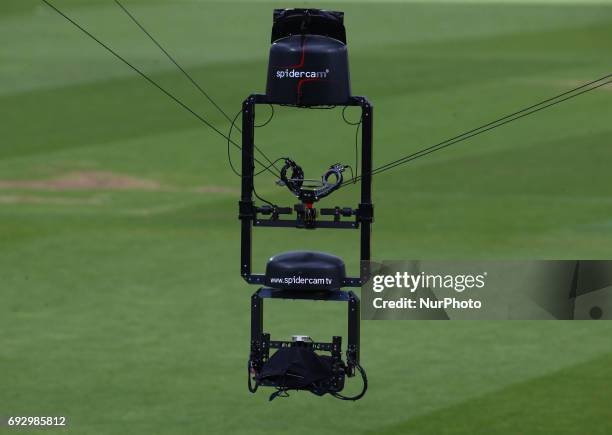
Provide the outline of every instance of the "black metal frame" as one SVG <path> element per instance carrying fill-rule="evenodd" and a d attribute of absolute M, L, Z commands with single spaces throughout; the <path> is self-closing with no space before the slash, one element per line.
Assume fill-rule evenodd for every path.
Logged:
<path fill-rule="evenodd" d="M 312 292 L 304 291 L 278 290 L 269 288 L 261 288 L 251 297 L 251 345 L 249 363 L 249 371 L 258 373 L 270 356 L 270 349 L 278 349 L 291 346 L 294 342 L 284 341 L 271 341 L 268 333 L 264 332 L 263 317 L 264 299 L 282 299 L 305 300 L 335 301 L 348 303 L 348 328 L 346 358 L 346 368 L 345 373 L 350 377 L 355 376 L 355 368 L 359 364 L 360 354 L 360 302 L 358 297 L 351 291 Z M 341 350 L 342 338 L 335 335 L 330 343 L 318 342 L 310 344 L 314 350 L 330 352 L 335 361 L 342 364 L 342 354 Z"/>
<path fill-rule="evenodd" d="M 239 217 L 241 221 L 241 275 L 249 284 L 265 284 L 265 275 L 252 273 L 252 232 L 254 226 L 273 227 L 360 229 L 360 258 L 362 266 L 370 260 L 371 250 L 371 226 L 373 222 L 373 206 L 371 201 L 373 122 L 373 107 L 365 97 L 352 97 L 343 107 L 352 106 L 361 107 L 362 116 L 361 187 L 360 201 L 357 208 L 341 207 L 320 210 L 320 215 L 330 218 L 319 219 L 313 203 L 303 200 L 293 208 L 266 205 L 256 206 L 253 200 L 254 188 L 255 160 L 254 156 L 255 112 L 256 104 L 271 104 L 265 95 L 253 94 L 243 102 L 242 119 L 242 174 L 241 197 L 239 204 Z M 264 287 L 256 291 L 251 298 L 251 342 L 249 362 L 249 390 L 254 393 L 258 385 L 275 385 L 263 383 L 251 386 L 252 375 L 258 374 L 270 357 L 270 349 L 280 349 L 297 344 L 289 341 L 270 341 L 270 334 L 264 332 L 263 319 L 264 299 L 271 298 L 348 302 L 348 331 L 346 353 L 346 365 L 342 360 L 342 337 L 334 336 L 331 342 L 297 343 L 321 352 L 329 352 L 333 361 L 335 375 L 331 392 L 337 393 L 344 388 L 344 376 L 353 377 L 358 369 L 364 377 L 364 392 L 367 385 L 364 372 L 360 365 L 360 300 L 352 291 L 335 290 L 331 291 L 311 291 L 283 290 Z M 358 277 L 348 277 L 343 280 L 342 287 L 359 287 L 362 283 L 363 269 Z M 281 219 L 280 215 L 291 214 L 294 209 L 297 215 L 296 219 Z"/>
<path fill-rule="evenodd" d="M 296 220 L 280 219 L 279 214 L 291 214 L 291 208 L 286 207 L 274 210 L 270 207 L 256 207 L 253 200 L 254 173 L 255 169 L 254 153 L 255 107 L 259 104 L 270 104 L 266 96 L 261 94 L 252 94 L 243 102 L 242 119 L 242 174 L 241 197 L 239 204 L 239 217 L 241 221 L 241 275 L 249 284 L 263 284 L 265 275 L 252 273 L 252 226 L 271 227 L 322 228 L 361 229 L 360 246 L 360 256 L 361 264 L 371 259 L 371 225 L 373 221 L 373 206 L 371 200 L 372 174 L 373 107 L 365 97 L 353 97 L 342 107 L 355 106 L 362 108 L 362 140 L 361 163 L 361 193 L 360 202 L 357 209 L 352 209 L 336 207 L 332 209 L 322 209 L 320 214 L 334 216 L 333 220 L 324 220 L 316 219 L 316 213 L 305 220 L 304 214 L 299 212 Z M 361 277 L 346 277 L 342 286 L 353 287 L 360 287 Z M 342 217 L 354 216 L 353 220 L 343 220 Z M 263 218 L 262 215 L 272 215 L 268 218 Z"/>

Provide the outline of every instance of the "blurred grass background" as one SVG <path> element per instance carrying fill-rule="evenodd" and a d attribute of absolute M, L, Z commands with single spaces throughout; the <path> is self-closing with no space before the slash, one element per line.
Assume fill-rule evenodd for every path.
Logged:
<path fill-rule="evenodd" d="M 372 382 L 366 399 L 354 404 L 298 393 L 268 405 L 266 392 L 251 397 L 246 391 L 250 288 L 239 277 L 238 179 L 228 170 L 225 142 L 37 0 L 3 0 L 0 6 L 0 348 L 0 415 L 67 415 L 73 434 L 148 433 L 316 433 L 505 434 L 610 434 L 612 326 L 605 322 L 369 322 L 362 324 L 362 359 Z M 247 94 L 264 91 L 272 8 L 290 6 L 337 8 L 346 12 L 353 93 L 369 97 L 375 104 L 375 165 L 379 165 L 611 72 L 612 6 L 609 2 L 309 2 L 161 1 L 127 0 L 123 1 L 228 112 L 235 115 Z M 612 259 L 611 88 L 607 87 L 374 178 L 376 217 L 372 246 L 376 260 L 429 258 Z M 257 144 L 271 157 L 290 155 L 313 177 L 335 161 L 353 162 L 355 129 L 344 124 L 339 110 L 309 111 L 281 108 L 270 125 L 257 131 Z M 111 1 L 55 0 L 57 5 L 225 131 L 229 126 Z M 266 312 L 267 329 L 278 337 L 304 332 L 320 340 L 344 333 L 344 307 L 274 301 Z M 296 247 L 334 252 L 356 267 L 357 234 L 260 230 L 255 232 L 255 268 L 262 271 L 267 256 Z M 266 174 L 258 178 L 258 193 L 283 205 L 293 199 Z M 323 202 L 325 206 L 357 204 L 357 189 L 347 188 Z M 257 119 L 264 122 L 270 112 L 263 106 Z"/>

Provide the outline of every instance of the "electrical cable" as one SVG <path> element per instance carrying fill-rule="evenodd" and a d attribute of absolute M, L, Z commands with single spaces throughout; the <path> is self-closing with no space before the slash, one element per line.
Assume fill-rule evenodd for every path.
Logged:
<path fill-rule="evenodd" d="M 361 114 L 358 122 L 352 122 L 347 119 L 345 113 L 349 106 L 345 106 L 342 110 L 342 117 L 345 123 L 352 126 L 356 126 L 355 133 L 355 163 L 354 168 L 355 166 L 356 175 L 358 175 L 359 165 L 359 134 L 360 128 L 362 124 L 363 118 Z M 356 183 L 356 179 L 351 167 L 351 178 L 348 182 Z"/>
<path fill-rule="evenodd" d="M 262 197 L 257 193 L 255 188 L 253 184 L 253 193 L 256 198 L 274 208 L 278 207 L 277 206 L 277 205 L 267 200 Z"/>
<path fill-rule="evenodd" d="M 227 137 L 227 156 L 229 165 L 233 173 L 238 177 L 242 177 L 242 174 L 234 167 L 233 162 L 231 156 L 231 149 L 230 144 L 232 143 L 231 138 L 235 124 L 242 111 L 242 108 L 235 116 L 231 122 L 229 131 Z M 255 177 L 267 171 L 272 167 L 276 168 L 275 164 L 285 159 L 286 158 L 277 158 L 268 165 L 264 167 L 253 175 Z M 281 175 L 274 174 L 278 179 Z M 266 122 L 266 124 L 269 123 L 271 119 Z"/>
<path fill-rule="evenodd" d="M 361 124 L 362 120 L 362 116 L 360 116 L 359 121 L 355 122 L 352 122 L 347 119 L 345 115 L 346 110 L 351 106 L 344 106 L 343 110 L 342 111 L 342 117 L 345 123 L 349 125 L 357 126 L 357 125 Z"/>
<path fill-rule="evenodd" d="M 233 173 L 238 177 L 242 177 L 242 174 L 234 167 L 231 156 L 230 141 L 234 126 L 237 119 L 242 112 L 242 108 L 236 115 L 232 121 L 228 134 L 227 155 L 229 165 Z M 278 207 L 273 203 L 260 196 L 256 191 L 254 184 L 253 187 L 253 193 L 256 198 L 265 203 L 273 207 Z M 253 175 L 254 178 L 259 175 L 278 162 L 284 160 L 284 158 L 278 158 L 269 165 Z M 271 118 L 264 124 L 264 125 L 270 122 Z"/>
<path fill-rule="evenodd" d="M 359 133 L 361 125 L 361 121 L 356 127 L 355 136 L 355 175 L 358 176 L 359 166 Z M 351 179 L 354 180 L 353 184 L 357 182 L 355 178 L 355 176 L 351 175 Z M 353 172 L 351 168 L 351 173 Z"/>
<path fill-rule="evenodd" d="M 368 387 L 368 381 L 367 376 L 365 371 L 360 364 L 356 364 L 356 367 L 360 373 L 362 377 L 363 384 L 362 391 L 358 394 L 354 396 L 345 396 L 339 393 L 330 393 L 332 396 L 341 400 L 350 401 L 356 401 L 362 398 L 366 394 Z"/>
<path fill-rule="evenodd" d="M 231 157 L 231 148 L 230 146 L 231 142 L 231 138 L 235 123 L 238 118 L 242 112 L 242 108 L 241 110 L 237 112 L 230 125 L 230 128 L 227 137 L 227 157 L 229 165 L 233 173 L 239 177 L 242 177 L 242 174 L 236 170 L 233 164 Z"/>
<path fill-rule="evenodd" d="M 254 387 L 253 385 L 253 381 L 251 375 L 251 373 L 250 362 L 247 368 L 248 380 L 248 389 L 251 393 L 255 393 L 257 390 L 259 386 L 258 382 L 256 381 Z"/>
<path fill-rule="evenodd" d="M 271 113 L 269 119 L 265 122 L 262 124 L 258 125 L 254 125 L 255 128 L 261 128 L 266 126 L 271 122 L 275 115 L 275 111 L 274 106 L 273 104 L 268 104 L 271 109 Z"/>

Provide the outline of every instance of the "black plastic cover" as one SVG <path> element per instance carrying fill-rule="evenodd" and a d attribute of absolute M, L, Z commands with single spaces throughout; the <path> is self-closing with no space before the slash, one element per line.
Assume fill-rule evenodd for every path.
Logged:
<path fill-rule="evenodd" d="M 337 40 L 318 35 L 292 35 L 276 41 L 271 47 L 270 52 L 266 95 L 271 103 L 305 106 L 326 105 L 340 105 L 348 103 L 351 96 L 347 46 Z"/>
<path fill-rule="evenodd" d="M 346 44 L 346 34 L 343 22 L 344 14 L 338 11 L 330 11 L 315 9 L 304 9 L 297 8 L 293 9 L 274 9 L 274 25 L 273 23 L 271 42 L 273 43 L 284 37 L 299 34 L 305 34 L 325 36 L 336 39 L 345 44 Z"/>
<path fill-rule="evenodd" d="M 336 290 L 340 288 L 346 276 L 344 261 L 336 256 L 327 253 L 307 251 L 293 251 L 274 256 L 268 262 L 266 267 L 265 284 L 273 288 L 287 290 L 299 290 L 322 291 Z"/>
<path fill-rule="evenodd" d="M 266 386 L 272 386 L 283 389 L 307 390 L 317 395 L 323 395 L 329 392 L 338 392 L 344 388 L 344 372 L 338 370 L 339 380 L 334 370 L 332 357 L 324 355 L 319 355 L 309 347 L 294 346 L 280 349 L 272 355 L 262 368 L 261 372 L 256 375 L 256 381 L 260 384 Z M 273 394 L 271 400 L 278 394 Z"/>
<path fill-rule="evenodd" d="M 272 44 L 270 51 L 266 93 L 269 103 L 301 106 L 316 106 L 345 105 L 350 101 L 351 93 L 347 46 L 342 12 L 328 11 L 313 9 L 276 9 L 274 15 L 274 23 L 272 33 Z"/>

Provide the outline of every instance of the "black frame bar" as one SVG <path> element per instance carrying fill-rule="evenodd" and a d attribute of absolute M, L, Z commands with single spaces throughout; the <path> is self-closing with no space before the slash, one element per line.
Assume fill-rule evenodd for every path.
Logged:
<path fill-rule="evenodd" d="M 261 218 L 253 200 L 254 174 L 255 167 L 254 156 L 255 115 L 256 105 L 269 103 L 265 94 L 252 94 L 243 102 L 242 111 L 242 168 L 241 199 L 239 203 L 239 218 L 241 222 L 241 275 L 249 284 L 264 284 L 264 275 L 252 273 L 252 232 L 253 226 L 271 227 L 290 227 L 303 228 L 299 220 L 279 219 L 278 216 L 270 218 Z M 311 228 L 360 229 L 360 263 L 363 264 L 371 259 L 371 227 L 374 217 L 371 194 L 372 188 L 373 105 L 365 97 L 352 97 L 343 107 L 348 107 L 352 106 L 361 107 L 362 117 L 361 186 L 360 202 L 355 212 L 355 217 L 353 221 L 336 219 L 332 220 L 317 220 Z M 358 287 L 362 285 L 361 277 L 349 277 L 344 280 L 343 286 Z"/>
<path fill-rule="evenodd" d="M 259 373 L 264 363 L 268 360 L 270 348 L 277 349 L 290 346 L 292 342 L 282 341 L 271 341 L 269 334 L 264 332 L 263 319 L 264 299 L 279 299 L 312 300 L 348 302 L 348 334 L 346 356 L 347 374 L 350 378 L 355 375 L 355 367 L 359 364 L 360 352 L 360 300 L 354 292 L 338 290 L 333 291 L 319 292 L 280 290 L 264 287 L 256 291 L 251 297 L 251 345 L 249 363 L 249 370 Z M 313 349 L 321 351 L 327 351 L 337 358 L 341 358 L 341 340 L 340 336 L 334 336 L 331 343 L 312 343 Z"/>

